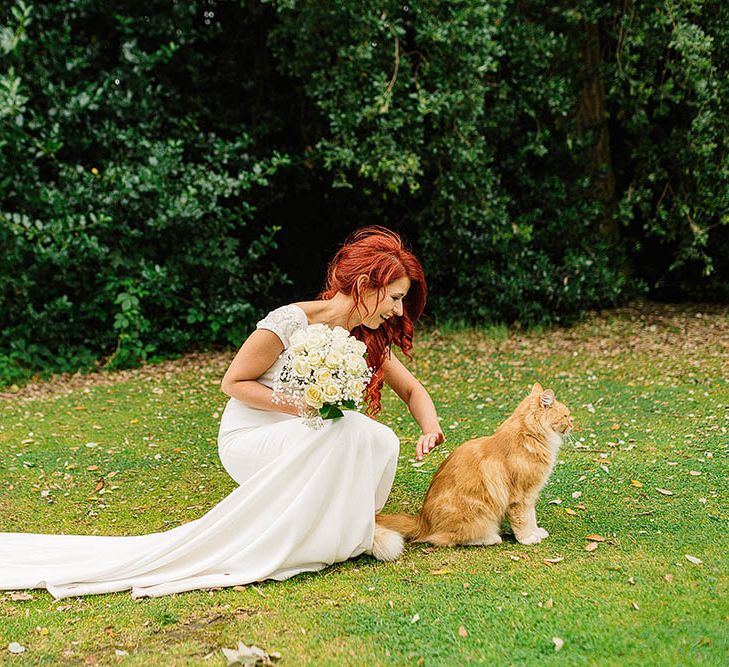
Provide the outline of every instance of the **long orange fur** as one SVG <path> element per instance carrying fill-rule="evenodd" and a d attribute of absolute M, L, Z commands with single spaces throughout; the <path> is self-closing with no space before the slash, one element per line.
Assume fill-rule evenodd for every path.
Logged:
<path fill-rule="evenodd" d="M 521 544 L 536 544 L 549 535 L 547 531 L 537 525 L 535 507 L 540 491 L 550 476 L 563 435 L 573 427 L 569 408 L 555 399 L 553 391 L 536 384 L 510 417 L 490 436 L 470 440 L 456 448 L 443 462 L 433 477 L 419 515 L 381 514 L 376 517 L 378 527 L 393 530 L 408 540 L 431 543 L 438 546 L 467 545 L 490 545 L 501 543 L 500 529 L 503 519 L 508 520 L 516 538 Z"/>

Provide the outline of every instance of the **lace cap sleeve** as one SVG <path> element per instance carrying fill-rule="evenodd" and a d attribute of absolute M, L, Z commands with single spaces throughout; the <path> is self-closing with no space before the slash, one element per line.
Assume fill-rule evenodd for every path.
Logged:
<path fill-rule="evenodd" d="M 291 335 L 298 329 L 306 327 L 308 322 L 304 311 L 298 307 L 293 305 L 287 305 L 278 308 L 270 312 L 261 320 L 257 322 L 256 328 L 269 330 L 275 333 L 281 340 L 285 348 L 288 348 Z"/>

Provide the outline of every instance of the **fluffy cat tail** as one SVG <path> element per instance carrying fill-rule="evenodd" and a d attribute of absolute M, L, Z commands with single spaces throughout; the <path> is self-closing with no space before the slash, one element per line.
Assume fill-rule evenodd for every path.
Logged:
<path fill-rule="evenodd" d="M 406 540 L 416 540 L 421 536 L 422 532 L 421 515 L 393 514 L 377 514 L 376 519 L 377 525 L 389 529 L 398 533 Z"/>

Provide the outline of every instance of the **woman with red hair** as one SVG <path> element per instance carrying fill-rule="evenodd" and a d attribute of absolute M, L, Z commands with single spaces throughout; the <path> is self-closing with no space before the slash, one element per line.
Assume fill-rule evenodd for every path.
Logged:
<path fill-rule="evenodd" d="M 46 588 L 57 598 L 132 589 L 133 597 L 155 597 L 194 589 L 238 585 L 266 579 L 285 579 L 304 571 L 315 571 L 365 552 L 385 561 L 398 558 L 404 545 L 400 534 L 375 524 L 375 515 L 384 505 L 395 476 L 400 442 L 392 430 L 373 419 L 380 409 L 381 387 L 387 382 L 407 405 L 423 431 L 415 447 L 418 460 L 444 439 L 430 395 L 390 351 L 394 343 L 409 357 L 413 336 L 413 323 L 422 313 L 427 293 L 421 266 L 396 233 L 376 226 L 357 230 L 339 250 L 328 268 L 326 286 L 317 300 L 286 305 L 268 314 L 243 344 L 223 378 L 222 389 L 230 398 L 221 421 L 218 443 L 221 462 L 239 486 L 202 517 L 162 533 L 134 536 L 45 535 L 22 533 L 0 533 L 0 589 Z M 311 429 L 298 417 L 296 407 L 273 402 L 272 382 L 283 365 L 282 354 L 294 332 L 316 323 L 344 327 L 367 346 L 367 363 L 375 371 L 365 393 L 368 415 L 346 410 L 343 417 L 326 422 L 322 429 Z"/>

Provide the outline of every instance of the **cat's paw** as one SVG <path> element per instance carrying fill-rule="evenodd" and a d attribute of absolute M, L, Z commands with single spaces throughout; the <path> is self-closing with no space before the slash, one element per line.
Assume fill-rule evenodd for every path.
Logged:
<path fill-rule="evenodd" d="M 539 527 L 538 526 L 535 532 L 542 539 L 543 539 L 550 536 L 549 535 L 548 531 L 543 528 Z"/>
<path fill-rule="evenodd" d="M 541 542 L 542 538 L 536 531 L 532 533 L 521 537 L 517 536 L 517 541 L 522 544 L 526 545 L 537 544 Z"/>

